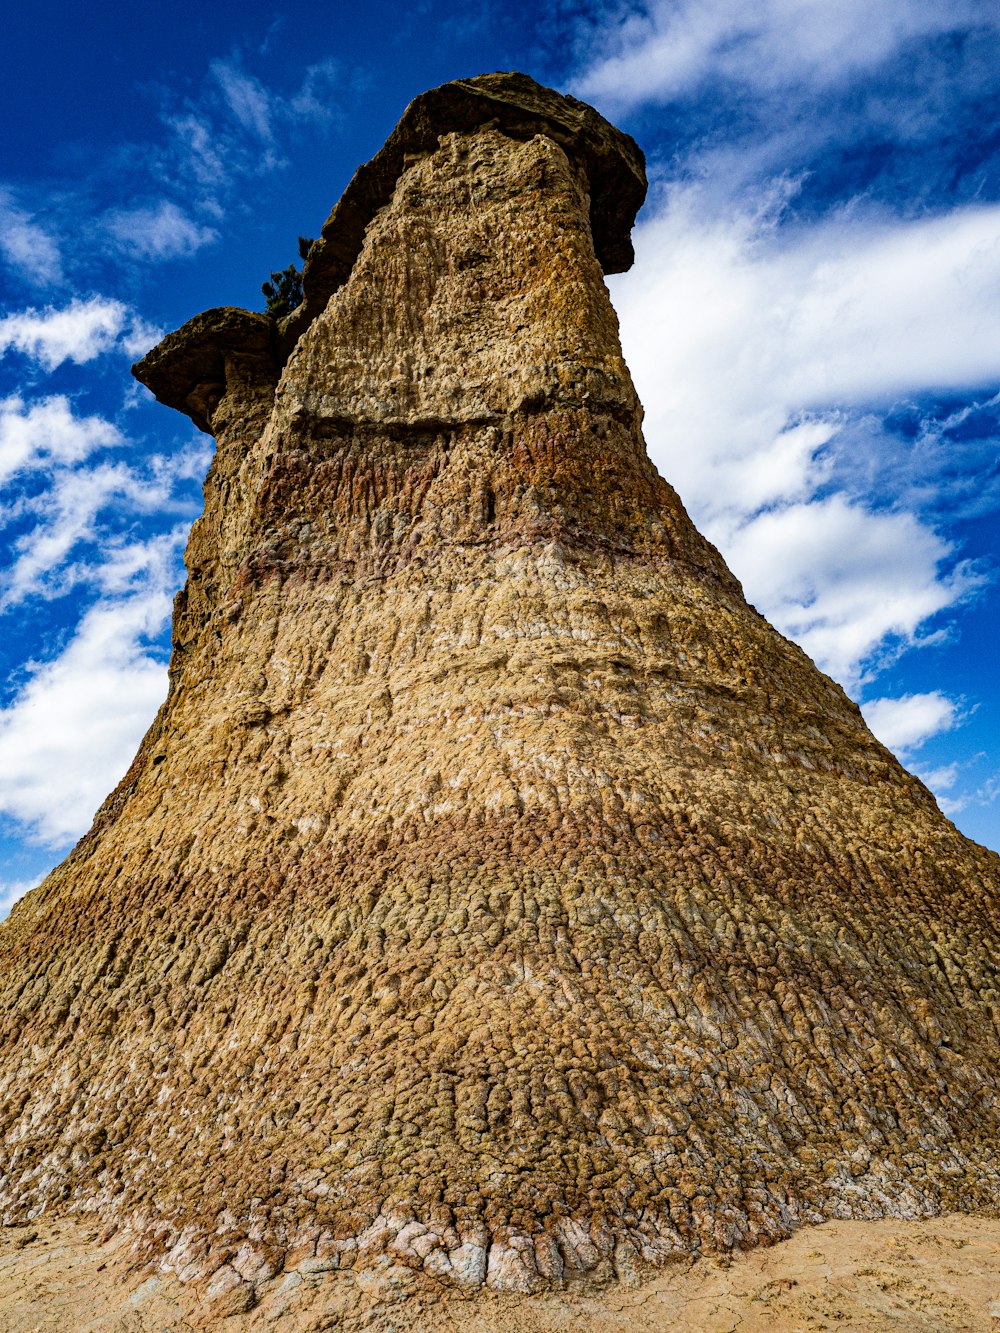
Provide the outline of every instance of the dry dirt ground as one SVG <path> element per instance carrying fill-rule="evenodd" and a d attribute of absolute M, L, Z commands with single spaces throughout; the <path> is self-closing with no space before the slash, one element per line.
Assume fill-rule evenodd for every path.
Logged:
<path fill-rule="evenodd" d="M 712 1261 L 680 1264 L 641 1286 L 588 1295 L 552 1294 L 537 1297 L 411 1298 L 389 1288 L 359 1290 L 352 1277 L 339 1273 L 281 1274 L 264 1288 L 255 1310 L 223 1318 L 195 1304 L 194 1294 L 163 1275 L 124 1272 L 111 1246 L 101 1246 L 85 1227 L 69 1222 L 0 1231 L 0 1330 L 4 1333 L 163 1333 L 175 1330 L 217 1329 L 227 1333 L 273 1329 L 296 1333 L 312 1330 L 369 1330 L 373 1333 L 611 1333 L 650 1333 L 654 1330 L 697 1330 L 702 1333 L 776 1333 L 780 1330 L 855 1330 L 859 1333 L 1000 1329 L 1000 1224 L 998 1220 L 954 1215 L 921 1221 L 835 1222 L 803 1230 L 786 1243 L 738 1257 L 726 1267 Z"/>

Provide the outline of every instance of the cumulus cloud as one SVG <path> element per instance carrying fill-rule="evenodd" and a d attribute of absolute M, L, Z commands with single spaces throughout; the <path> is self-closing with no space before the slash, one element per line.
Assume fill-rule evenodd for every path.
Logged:
<path fill-rule="evenodd" d="M 697 186 L 680 186 L 665 196 L 660 211 L 636 230 L 636 268 L 611 281 L 625 352 L 646 410 L 646 434 L 652 458 L 741 577 L 751 600 L 846 686 L 856 691 L 887 654 L 926 639 L 920 627 L 982 585 L 982 575 L 935 529 L 933 515 L 901 511 L 892 491 L 892 441 L 880 440 L 884 469 L 878 499 L 872 500 L 870 435 L 878 429 L 873 403 L 887 409 L 899 393 L 1000 382 L 1000 344 L 990 331 L 1000 322 L 1000 208 L 972 208 L 921 221 L 867 219 L 841 212 L 808 229 L 778 226 L 787 192 L 779 182 L 769 193 L 718 215 Z"/>
<path fill-rule="evenodd" d="M 8 314 L 0 319 L 0 355 L 10 350 L 16 350 L 36 361 L 47 371 L 52 371 L 67 360 L 81 365 L 114 348 L 123 334 L 129 334 L 130 316 L 127 307 L 118 300 L 95 296 L 87 299 L 76 298 L 62 308 L 29 309 Z"/>
<path fill-rule="evenodd" d="M 16 203 L 9 190 L 0 189 L 0 254 L 9 267 L 31 282 L 45 287 L 62 281 L 63 271 L 59 244 L 50 231 Z"/>
<path fill-rule="evenodd" d="M 173 202 L 168 200 L 159 200 L 156 204 L 114 211 L 106 219 L 107 229 L 119 248 L 139 258 L 165 260 L 187 257 L 219 238 L 215 228 L 199 224 Z"/>
<path fill-rule="evenodd" d="M 615 117 L 634 112 L 632 128 L 650 154 L 651 194 L 636 240 L 634 273 L 610 279 L 626 356 L 644 404 L 649 453 L 743 582 L 750 600 L 858 697 L 876 691 L 879 673 L 913 647 L 959 643 L 963 622 L 957 610 L 984 596 L 995 578 L 989 554 L 970 561 L 966 540 L 982 553 L 982 520 L 1000 509 L 996 451 L 1000 438 L 1000 207 L 995 202 L 997 148 L 992 129 L 1000 16 L 974 0 L 945 7 L 923 0 L 873 8 L 859 1 L 771 0 L 740 8 L 724 0 L 626 0 L 619 6 L 578 5 L 554 21 L 578 63 L 574 90 Z M 971 710 L 937 696 L 906 695 L 889 730 L 890 705 L 874 709 L 887 740 L 906 756 L 920 744 L 901 719 L 924 720 L 927 738 L 969 722 Z M 985 804 L 973 786 L 985 755 L 955 768 L 939 759 L 927 777 L 948 812 Z"/>
<path fill-rule="evenodd" d="M 106 795 L 122 776 L 166 692 L 166 665 L 150 645 L 163 628 L 170 611 L 171 589 L 154 581 L 139 594 L 99 603 L 88 611 L 67 647 L 53 660 L 37 667 L 10 705 L 0 711 L 0 812 L 19 822 L 34 840 L 56 848 L 79 836 Z"/>
<path fill-rule="evenodd" d="M 968 564 L 950 562 L 950 546 L 911 513 L 878 513 L 838 495 L 781 506 L 751 518 L 731 532 L 727 544 L 729 558 L 752 595 L 777 627 L 801 644 L 820 666 L 851 691 L 856 691 L 902 648 L 920 643 L 923 623 L 979 587 L 981 578 Z"/>
<path fill-rule="evenodd" d="M 20 514 L 30 513 L 35 521 L 29 530 L 13 542 L 14 561 L 0 575 L 0 611 L 5 611 L 33 596 L 50 598 L 62 596 L 81 583 L 93 591 L 122 591 L 137 575 L 175 569 L 177 552 L 186 537 L 186 525 L 144 542 L 130 541 L 127 536 L 109 533 L 107 522 L 101 522 L 110 506 L 118 507 L 120 515 L 162 511 L 170 507 L 169 486 L 155 484 L 148 474 L 139 473 L 124 465 L 102 465 L 59 474 L 38 500 L 19 506 Z M 84 551 L 85 544 L 94 544 L 93 549 Z"/>
<path fill-rule="evenodd" d="M 105 419 L 95 415 L 80 417 L 75 414 L 69 401 L 64 395 L 52 395 L 29 402 L 17 394 L 0 401 L 0 483 L 19 473 L 48 467 L 80 463 L 99 449 L 117 445 L 121 439 L 118 428 Z"/>
<path fill-rule="evenodd" d="M 163 633 L 182 573 L 180 557 L 196 502 L 191 478 L 203 476 L 208 450 L 194 442 L 174 455 L 131 450 L 115 424 L 99 416 L 78 416 L 66 396 L 53 395 L 30 402 L 15 396 L 0 403 L 0 476 L 4 481 L 0 526 L 11 554 L 0 574 L 0 615 L 13 616 L 16 608 L 30 602 L 40 623 L 47 623 L 48 652 L 40 643 L 15 692 L 0 713 L 0 813 L 17 822 L 29 838 L 55 848 L 82 834 L 100 801 L 120 777 L 166 688 Z"/>
<path fill-rule="evenodd" d="M 905 753 L 918 748 L 930 738 L 953 728 L 960 721 L 960 711 L 957 704 L 939 690 L 923 693 L 914 693 L 895 698 L 877 698 L 862 704 L 862 711 L 866 721 L 873 732 L 887 747 L 899 753 Z M 954 784 L 957 771 L 956 764 L 925 774 L 929 785 L 947 788 Z"/>
<path fill-rule="evenodd" d="M 109 451 L 120 452 L 126 442 L 118 427 L 101 416 L 77 416 L 66 396 L 52 395 L 29 403 L 16 396 L 0 402 L 0 481 L 6 482 L 4 499 L 0 504 L 0 531 L 15 533 L 8 538 L 9 557 L 0 573 L 0 614 L 32 597 L 56 598 L 83 584 L 95 593 L 123 593 L 133 586 L 138 570 L 159 585 L 175 575 L 177 555 L 186 533 L 184 524 L 137 542 L 132 527 L 143 515 L 161 523 L 172 513 L 189 512 L 189 502 L 178 499 L 177 488 L 202 474 L 208 460 L 201 444 L 192 444 L 171 458 L 155 453 L 130 462 L 109 456 Z"/>
<path fill-rule="evenodd" d="M 646 406 L 648 433 L 671 463 L 667 474 L 696 508 L 746 508 L 792 489 L 800 495 L 822 478 L 817 452 L 844 425 L 837 409 L 862 406 L 916 389 L 972 387 L 1000 380 L 1000 343 L 993 334 L 1000 314 L 1000 207 L 963 210 L 927 221 L 864 222 L 842 215 L 806 230 L 780 231 L 773 225 L 782 201 L 737 210 L 727 216 L 705 215 L 697 186 L 671 193 L 661 212 L 636 229 L 636 268 L 611 282 L 626 354 Z"/>
<path fill-rule="evenodd" d="M 801 402 L 862 402 L 919 387 L 924 389 L 980 387 L 1000 378 L 1000 345 L 990 335 L 1000 311 L 1000 206 L 962 208 L 928 220 L 867 225 L 834 218 L 829 224 L 813 229 L 808 241 L 782 257 L 802 267 L 800 299 L 788 307 L 783 353 L 797 346 L 788 392 Z M 773 266 L 765 262 L 764 273 L 773 273 Z"/>

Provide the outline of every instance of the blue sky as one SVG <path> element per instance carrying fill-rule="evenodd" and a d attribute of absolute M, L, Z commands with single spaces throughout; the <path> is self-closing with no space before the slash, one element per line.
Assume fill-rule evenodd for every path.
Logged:
<path fill-rule="evenodd" d="M 754 603 L 859 699 L 875 732 L 932 786 L 943 808 L 970 837 L 1000 848 L 1000 700 L 995 667 L 1000 611 L 1000 60 L 1000 16 L 985 0 L 896 0 L 880 7 L 860 0 L 659 0 L 623 5 L 369 4 L 365 8 L 244 3 L 67 6 L 41 2 L 5 18 L 0 203 L 0 913 L 65 854 L 123 771 L 164 693 L 169 611 L 212 442 L 133 383 L 127 367 L 163 333 L 212 304 L 261 306 L 260 281 L 295 258 L 297 235 L 315 235 L 356 165 L 376 152 L 411 96 L 448 78 L 511 67 L 587 99 L 638 138 L 648 157 L 652 190 L 636 231 L 636 268 L 609 281 L 645 414 L 650 453 L 704 530 L 720 545 Z"/>

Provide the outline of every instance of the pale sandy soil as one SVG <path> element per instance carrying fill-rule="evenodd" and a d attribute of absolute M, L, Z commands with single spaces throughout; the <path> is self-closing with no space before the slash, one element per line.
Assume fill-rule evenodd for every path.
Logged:
<path fill-rule="evenodd" d="M 229 1316 L 198 1303 L 196 1294 L 166 1277 L 145 1272 L 125 1274 L 113 1248 L 99 1245 L 95 1234 L 72 1222 L 0 1232 L 0 1329 L 5 1333 L 164 1333 L 174 1330 L 219 1329 L 226 1333 L 263 1330 L 370 1330 L 374 1333 L 447 1333 L 650 1333 L 654 1330 L 696 1330 L 703 1333 L 774 1333 L 783 1330 L 855 1330 L 859 1333 L 1000 1329 L 1000 1220 L 955 1215 L 922 1221 L 834 1222 L 804 1230 L 782 1245 L 738 1257 L 728 1267 L 709 1261 L 680 1265 L 639 1286 L 594 1294 L 504 1298 L 485 1294 L 472 1299 L 416 1294 L 406 1300 L 395 1283 L 370 1283 L 361 1292 L 351 1276 L 337 1273 L 283 1274 L 264 1286 L 255 1310 Z"/>

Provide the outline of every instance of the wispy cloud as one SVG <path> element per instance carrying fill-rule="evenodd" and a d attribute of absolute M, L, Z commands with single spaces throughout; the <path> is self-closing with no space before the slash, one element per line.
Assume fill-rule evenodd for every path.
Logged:
<path fill-rule="evenodd" d="M 20 472 L 55 466 L 65 466 L 80 463 L 99 449 L 117 445 L 121 438 L 117 427 L 100 416 L 77 417 L 65 395 L 52 395 L 28 402 L 17 394 L 0 401 L 0 481 L 4 481 Z"/>
<path fill-rule="evenodd" d="M 40 497 L 18 506 L 18 517 L 30 513 L 34 521 L 30 529 L 12 543 L 14 558 L 0 579 L 0 613 L 32 597 L 59 598 L 81 584 L 92 593 L 121 592 L 138 577 L 149 577 L 168 563 L 173 576 L 177 571 L 177 557 L 186 537 L 187 525 L 141 542 L 109 529 L 106 512 L 114 505 L 119 522 L 127 514 L 156 513 L 161 519 L 171 506 L 170 485 L 156 485 L 149 476 L 123 464 L 104 464 L 60 473 Z"/>
<path fill-rule="evenodd" d="M 45 287 L 59 283 L 63 276 L 62 260 L 58 242 L 48 229 L 27 211 L 18 205 L 10 191 L 0 188 L 0 254 L 8 266 L 31 283 Z"/>
<path fill-rule="evenodd" d="M 836 6 L 817 0 L 767 0 L 739 7 L 726 0 L 653 0 L 612 10 L 594 5 L 589 16 L 561 19 L 563 41 L 576 52 L 579 72 L 573 89 L 613 116 L 629 113 L 651 160 L 653 176 L 699 183 L 721 208 L 747 190 L 787 175 L 798 185 L 793 214 L 800 219 L 820 219 L 832 204 L 860 200 L 912 218 L 953 205 L 995 198 L 1000 151 L 995 134 L 996 74 L 1000 28 L 996 13 L 976 0 L 946 6 L 915 0 L 874 7 L 851 0 Z"/>
<path fill-rule="evenodd" d="M 338 60 L 329 57 L 307 67 L 299 87 L 287 99 L 288 111 L 294 123 L 323 126 L 331 124 L 341 116 L 341 101 L 346 91 L 349 95 L 356 93 L 359 86 L 358 75 L 349 75 Z"/>
<path fill-rule="evenodd" d="M 190 499 L 179 499 L 178 490 L 206 465 L 205 448 L 195 443 L 171 457 L 155 453 L 127 459 L 112 456 L 123 452 L 126 441 L 117 425 L 100 416 L 78 416 L 66 396 L 52 395 L 28 403 L 16 396 L 0 402 L 0 479 L 6 483 L 0 514 L 0 530 L 8 535 L 9 560 L 0 573 L 0 614 L 32 597 L 52 600 L 82 585 L 94 596 L 124 594 L 139 583 L 176 577 L 178 554 L 187 525 L 136 539 L 135 521 L 147 515 L 162 524 L 172 516 L 190 514 Z"/>
<path fill-rule="evenodd" d="M 208 214 L 219 216 L 232 189 L 242 180 L 270 175 L 288 165 L 282 145 L 289 133 L 306 126 L 325 128 L 337 119 L 344 74 L 338 61 L 326 58 L 306 68 L 298 86 L 284 92 L 270 86 L 247 68 L 242 53 L 210 62 L 209 77 L 200 97 L 163 111 L 163 121 L 171 134 L 168 143 L 152 157 L 161 180 L 174 190 L 196 188 L 195 203 Z"/>
<path fill-rule="evenodd" d="M 239 189 L 248 180 L 262 182 L 287 167 L 289 146 L 306 128 L 322 135 L 341 117 L 345 86 L 354 88 L 357 80 L 334 58 L 323 58 L 296 72 L 297 81 L 274 87 L 250 67 L 262 54 L 247 50 L 209 61 L 196 94 L 179 98 L 172 90 L 149 89 L 161 99 L 144 139 L 117 143 L 89 162 L 86 181 L 69 177 L 17 188 L 0 184 L 0 262 L 21 282 L 40 288 L 83 281 L 116 288 L 124 262 L 131 289 L 140 267 L 186 259 L 219 239 L 221 222 L 231 207 L 245 208 Z M 30 334 L 12 323 L 0 337 L 0 348 L 24 345 Z M 84 303 L 78 298 L 74 305 L 87 304 L 94 319 L 98 297 Z M 114 311 L 104 308 L 105 331 L 114 320 Z"/>
<path fill-rule="evenodd" d="M 240 125 L 263 143 L 271 143 L 274 137 L 272 122 L 272 110 L 275 100 L 260 80 L 246 73 L 238 64 L 231 60 L 214 60 L 210 66 L 210 72 L 220 89 L 229 110 Z"/>
<path fill-rule="evenodd" d="M 653 0 L 646 4 L 625 6 L 611 19 L 588 24 L 592 45 L 589 66 L 577 82 L 582 96 L 611 99 L 620 109 L 646 100 L 664 100 L 689 94 L 705 80 L 714 79 L 764 93 L 806 83 L 813 89 L 827 87 L 861 72 L 875 69 L 913 41 L 983 23 L 997 25 L 996 17 L 974 0 L 958 0 L 945 8 L 931 0 L 897 0 L 892 5 L 872 6 L 864 0 L 842 0 L 834 6 L 819 0 L 760 0 L 752 5 L 736 6 L 729 0 Z"/>
<path fill-rule="evenodd" d="M 219 238 L 216 228 L 196 222 L 176 204 L 169 200 L 162 199 L 153 204 L 113 211 L 106 216 L 105 224 L 116 245 L 135 257 L 156 260 L 168 260 L 190 256 Z"/>

